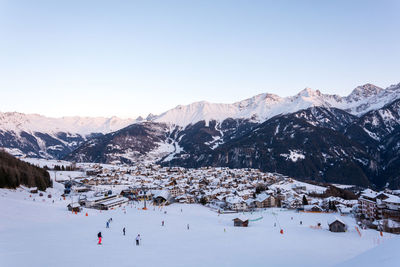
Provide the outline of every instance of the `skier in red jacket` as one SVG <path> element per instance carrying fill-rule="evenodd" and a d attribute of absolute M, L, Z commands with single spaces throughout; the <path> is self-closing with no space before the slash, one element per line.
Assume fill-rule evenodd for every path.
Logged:
<path fill-rule="evenodd" d="M 102 243 L 102 236 L 100 231 L 98 234 L 98 245 L 101 245 Z"/>

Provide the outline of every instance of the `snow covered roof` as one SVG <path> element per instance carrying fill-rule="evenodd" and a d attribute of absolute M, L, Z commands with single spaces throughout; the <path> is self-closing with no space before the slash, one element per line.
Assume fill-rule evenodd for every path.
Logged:
<path fill-rule="evenodd" d="M 385 202 L 389 203 L 400 204 L 400 197 L 393 195 L 385 194 L 389 197 L 388 198 L 383 200 Z"/>
<path fill-rule="evenodd" d="M 364 196 L 370 198 L 375 198 L 378 194 L 378 192 L 376 192 L 370 189 L 364 189 L 366 190 L 362 191 L 361 196 Z"/>
<path fill-rule="evenodd" d="M 269 198 L 270 196 L 271 195 L 264 193 L 259 194 L 256 198 L 256 201 L 262 202 Z"/>
<path fill-rule="evenodd" d="M 316 205 L 304 205 L 304 210 L 308 211 L 312 209 L 312 208 L 316 208 L 320 210 L 322 210 L 322 208 L 320 206 Z"/>
<path fill-rule="evenodd" d="M 82 206 L 78 203 L 76 201 L 75 203 L 71 203 L 67 206 L 70 206 L 72 208 L 77 208 Z"/>
<path fill-rule="evenodd" d="M 165 199 L 166 200 L 167 200 L 170 198 L 170 194 L 169 191 L 165 190 L 156 190 L 158 191 L 154 194 L 153 198 L 161 197 Z"/>
<path fill-rule="evenodd" d="M 391 228 L 400 228 L 400 222 L 395 221 L 390 219 L 388 219 L 387 222 L 387 226 Z"/>
<path fill-rule="evenodd" d="M 231 204 L 235 204 L 244 202 L 243 198 L 236 196 L 231 196 L 233 197 L 228 197 L 226 198 L 226 202 Z"/>
<path fill-rule="evenodd" d="M 335 216 L 329 220 L 328 221 L 328 225 L 330 225 L 336 221 L 338 221 L 343 224 L 346 225 L 346 223 L 342 220 L 339 218 Z"/>
<path fill-rule="evenodd" d="M 238 219 L 242 220 L 240 221 L 244 221 L 248 220 L 248 217 L 247 217 L 243 215 L 239 215 L 239 216 L 233 219 L 233 220 Z"/>

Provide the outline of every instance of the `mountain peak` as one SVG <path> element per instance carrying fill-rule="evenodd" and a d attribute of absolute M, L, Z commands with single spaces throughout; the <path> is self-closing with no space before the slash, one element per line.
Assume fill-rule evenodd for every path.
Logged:
<path fill-rule="evenodd" d="M 368 98 L 376 95 L 383 91 L 383 89 L 379 87 L 369 83 L 356 87 L 348 97 L 349 99 L 357 101 L 363 98 Z"/>
<path fill-rule="evenodd" d="M 400 83 L 396 84 L 394 84 L 388 87 L 387 90 L 394 91 L 395 91 L 399 90 L 400 92 Z"/>
<path fill-rule="evenodd" d="M 298 96 L 308 97 L 321 96 L 321 92 L 318 90 L 314 90 L 308 87 L 306 87 L 306 88 L 300 91 L 297 95 Z"/>

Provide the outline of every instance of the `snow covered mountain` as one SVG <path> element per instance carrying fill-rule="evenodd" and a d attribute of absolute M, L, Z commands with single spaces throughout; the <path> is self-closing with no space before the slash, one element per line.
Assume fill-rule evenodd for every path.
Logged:
<path fill-rule="evenodd" d="M 400 83 L 384 89 L 371 84 L 365 84 L 354 89 L 348 96 L 344 97 L 336 95 L 323 94 L 318 90 L 314 90 L 307 88 L 299 92 L 296 96 L 282 97 L 272 94 L 264 93 L 242 101 L 231 104 L 218 104 L 210 103 L 205 101 L 197 102 L 187 105 L 180 105 L 155 117 L 152 121 L 174 124 L 184 127 L 190 124 L 194 124 L 199 121 L 204 121 L 208 122 L 213 120 L 220 121 L 229 118 L 238 119 L 250 119 L 259 123 L 280 114 L 289 114 L 300 110 L 318 106 L 330 108 L 331 107 L 342 109 L 354 115 L 359 116 L 371 110 L 378 109 L 400 97 Z"/>
<path fill-rule="evenodd" d="M 100 133 L 104 134 L 118 130 L 135 122 L 135 119 L 123 119 L 116 117 L 107 118 L 103 117 L 70 117 L 52 118 L 36 114 L 26 114 L 15 112 L 9 112 L 1 113 L 0 111 L 0 130 L 5 131 L 12 131 L 16 133 L 25 132 L 32 133 L 36 132 L 49 133 L 57 133 L 61 132 L 77 134 L 84 136 L 94 133 Z"/>
<path fill-rule="evenodd" d="M 183 127 L 154 122 L 138 123 L 120 130 L 84 143 L 76 150 L 67 156 L 69 160 L 111 163 L 154 162 L 168 166 L 180 166 L 192 168 L 207 166 L 223 166 L 235 168 L 257 168 L 265 171 L 282 173 L 301 180 L 310 180 L 367 186 L 400 188 L 399 168 L 400 164 L 400 98 L 378 109 L 369 111 L 361 116 L 351 114 L 344 110 L 331 107 L 314 106 L 293 113 L 277 115 L 261 123 L 251 119 L 235 119 L 229 118 L 222 121 L 211 120 L 207 122 L 203 120 Z"/>
<path fill-rule="evenodd" d="M 106 118 L 99 117 L 95 118 L 85 117 L 73 117 L 51 118 L 35 114 L 26 114 L 14 112 L 9 112 L 5 113 L 0 113 L 0 146 L 10 153 L 17 156 L 23 156 L 53 158 L 60 158 L 77 148 L 80 144 L 93 136 L 101 135 L 115 131 L 135 122 L 133 119 L 121 119 L 116 117 Z"/>
<path fill-rule="evenodd" d="M 4 113 L 0 115 L 0 146 L 16 155 L 108 163 L 156 162 L 161 164 L 191 167 L 214 166 L 225 166 L 239 168 L 258 168 L 265 171 L 276 171 L 301 179 L 368 185 L 400 187 L 399 165 L 400 157 L 400 83 L 383 89 L 371 84 L 356 87 L 348 96 L 329 95 L 307 88 L 290 97 L 281 97 L 271 94 L 261 94 L 233 104 L 214 104 L 203 101 L 177 107 L 157 116 L 150 114 L 146 119 L 126 120 L 115 118 L 81 118 L 77 117 L 54 119 L 36 115 L 28 115 L 17 113 Z"/>

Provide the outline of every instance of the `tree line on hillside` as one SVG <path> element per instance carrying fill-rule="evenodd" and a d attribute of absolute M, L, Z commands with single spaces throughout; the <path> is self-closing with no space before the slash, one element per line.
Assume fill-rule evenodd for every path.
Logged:
<path fill-rule="evenodd" d="M 36 187 L 40 190 L 44 191 L 47 187 L 52 187 L 52 182 L 49 173 L 44 169 L 22 161 L 16 158 L 4 151 L 0 151 L 0 188 L 15 188 L 21 185 L 24 185 L 30 187 Z"/>
<path fill-rule="evenodd" d="M 67 166 L 61 165 L 54 165 L 53 169 L 49 168 L 46 164 L 43 168 L 47 170 L 62 171 L 73 171 L 77 170 L 76 166 L 74 165 L 69 166 L 68 164 Z"/>

